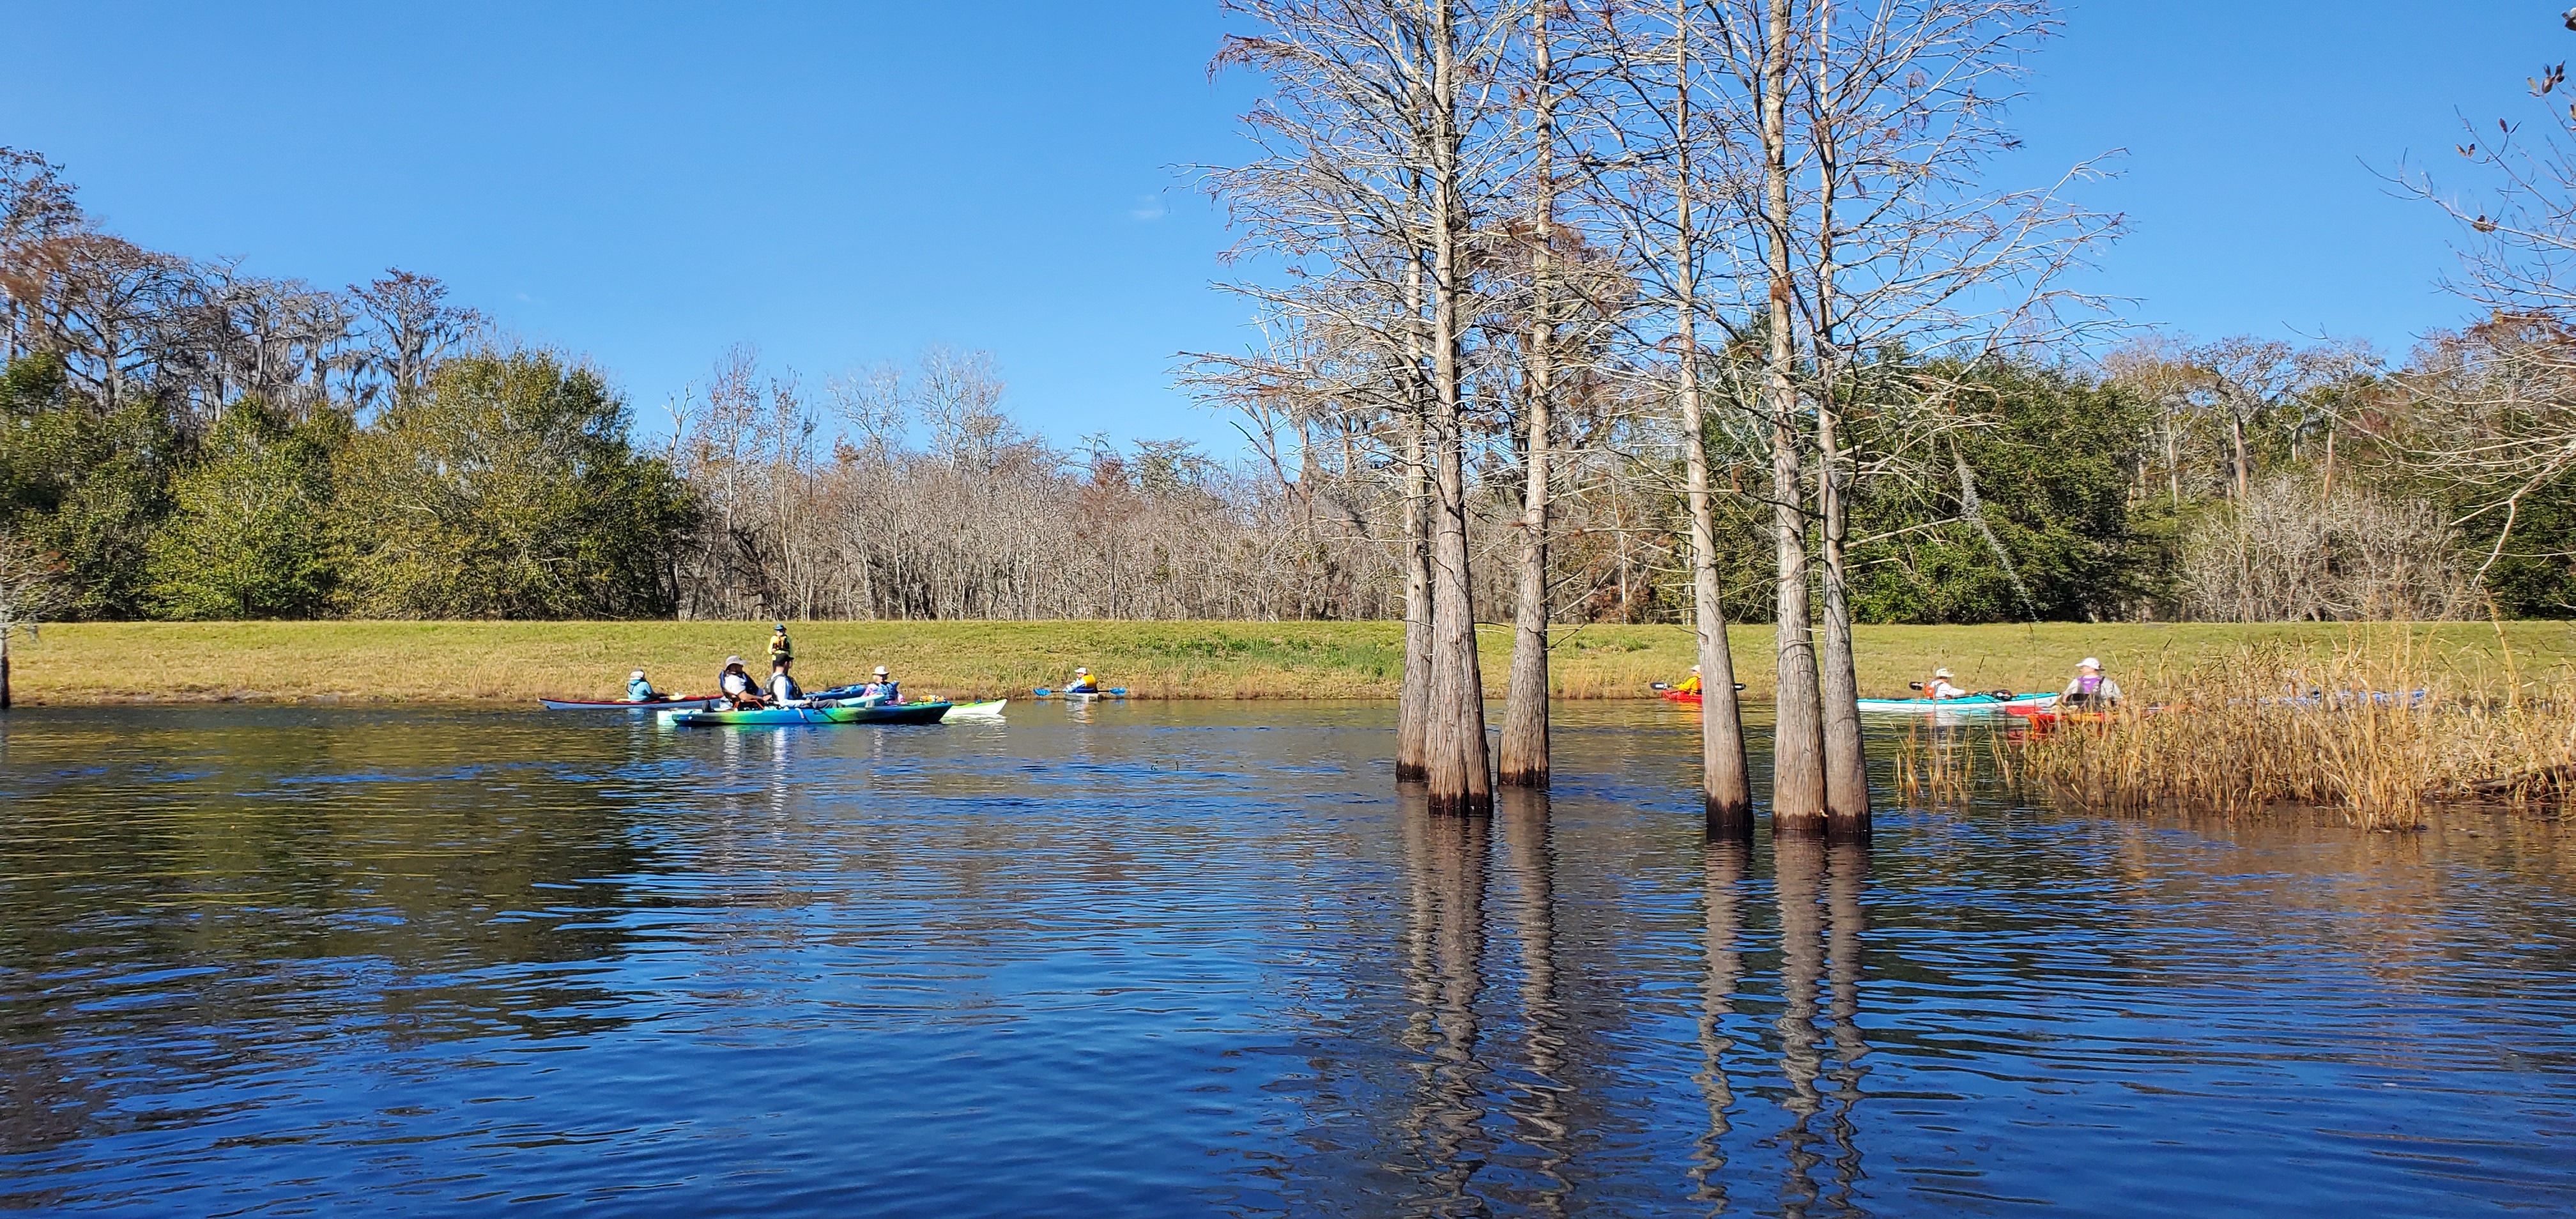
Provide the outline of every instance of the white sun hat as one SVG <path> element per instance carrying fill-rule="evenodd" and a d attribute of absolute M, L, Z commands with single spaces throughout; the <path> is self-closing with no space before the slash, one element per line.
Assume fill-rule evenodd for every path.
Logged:
<path fill-rule="evenodd" d="M 2090 668 L 2099 670 L 2102 666 L 2098 658 L 2088 656 L 2078 662 L 2078 668 Z"/>
<path fill-rule="evenodd" d="M 637 669 L 630 674 L 630 680 L 643 680 L 646 676 L 645 670 Z"/>
<path fill-rule="evenodd" d="M 879 676 L 883 676 L 888 675 L 889 671 L 887 667 L 881 665 L 874 668 L 874 675 Z"/>
<path fill-rule="evenodd" d="M 1953 672 L 1946 668 L 1938 668 L 1933 675 L 1937 678 L 1950 678 L 1954 676 Z"/>

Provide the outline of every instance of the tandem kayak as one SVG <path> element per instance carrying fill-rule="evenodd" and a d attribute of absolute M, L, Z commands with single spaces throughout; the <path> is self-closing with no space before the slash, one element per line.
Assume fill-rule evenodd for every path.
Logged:
<path fill-rule="evenodd" d="M 1884 699 L 1862 698 L 1855 700 L 1860 712 L 1888 714 L 2009 713 L 2017 709 L 2043 709 L 2054 705 L 2060 695 L 2045 692 L 2013 694 L 2003 699 L 1987 693 L 1948 699 Z"/>
<path fill-rule="evenodd" d="M 600 701 L 539 699 L 543 708 L 549 710 L 686 711 L 701 711 L 716 707 L 723 701 L 715 698 L 683 698 L 642 701 Z"/>
<path fill-rule="evenodd" d="M 744 711 L 722 710 L 676 712 L 664 717 L 675 726 L 772 726 L 882 724 L 925 724 L 939 722 L 955 704 L 944 701 L 893 705 L 788 707 Z"/>

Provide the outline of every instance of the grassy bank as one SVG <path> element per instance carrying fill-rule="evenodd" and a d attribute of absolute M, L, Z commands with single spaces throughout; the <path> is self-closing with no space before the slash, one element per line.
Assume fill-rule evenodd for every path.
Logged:
<path fill-rule="evenodd" d="M 616 696 L 629 669 L 643 666 L 664 689 L 702 691 L 728 652 L 760 661 L 767 623 L 254 622 L 55 625 L 17 655 L 17 697 L 29 703 L 244 700 L 457 701 Z M 860 676 L 877 663 L 892 666 L 910 689 L 956 696 L 994 696 L 1059 684 L 1080 663 L 1140 696 L 1182 698 L 1393 697 L 1400 672 L 1401 627 L 1393 623 L 820 622 L 794 624 L 801 678 L 810 688 Z M 2249 644 L 2332 651 L 2366 627 L 2041 624 L 2001 627 L 1860 627 L 1856 649 L 1863 693 L 1902 697 L 1907 682 L 1946 664 L 1967 688 L 2055 689 L 2084 654 L 2102 657 L 2115 677 L 2180 668 Z M 1649 682 L 1676 678 L 1691 664 L 1692 638 L 1683 627 L 1560 628 L 1552 661 L 1557 692 L 1569 698 L 1644 697 Z M 2486 623 L 2416 628 L 2431 662 L 2478 686 L 2500 681 L 2508 668 L 2497 630 Z M 2576 654 L 2576 624 L 2533 622 L 2503 628 L 2514 666 L 2527 676 L 2565 667 Z M 1741 678 L 1755 699 L 1769 698 L 1773 672 L 1769 629 L 1751 626 L 1731 632 Z M 1511 634 L 1492 628 L 1483 635 L 1488 688 L 1499 696 Z"/>

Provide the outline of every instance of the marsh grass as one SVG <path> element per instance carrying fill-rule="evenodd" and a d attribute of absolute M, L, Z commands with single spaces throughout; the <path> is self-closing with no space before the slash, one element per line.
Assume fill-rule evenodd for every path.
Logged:
<path fill-rule="evenodd" d="M 2483 803 L 2564 816 L 2576 796 L 2576 676 L 2562 663 L 2534 676 L 2501 635 L 2487 665 L 2444 649 L 2420 629 L 2355 629 L 2327 655 L 2270 643 L 2247 645 L 2125 679 L 2127 706 L 2105 724 L 2070 723 L 2031 738 L 2020 756 L 2023 783 L 2058 804 L 2129 811 L 2165 808 L 2232 814 L 2301 809 L 2324 810 L 2372 829 L 2419 829 L 2437 805 Z"/>
<path fill-rule="evenodd" d="M 16 652 L 19 694 L 29 702 L 202 701 L 449 702 L 616 696 L 629 669 L 643 666 L 664 689 L 698 692 L 729 652 L 759 658 L 768 634 L 766 622 L 330 622 L 90 623 L 48 626 L 40 645 Z M 957 696 L 994 697 L 1062 683 L 1078 663 L 1142 698 L 1393 698 L 1401 675 L 1401 625 L 1377 622 L 947 622 L 793 622 L 801 679 L 809 688 L 858 677 L 881 662 L 904 676 L 909 688 Z M 2082 655 L 2101 655 L 2125 684 L 2135 674 L 2261 644 L 2323 657 L 2343 636 L 2332 627 L 2058 623 L 1967 627 L 1862 626 L 1855 633 L 1860 685 L 1865 694 L 1903 697 L 1908 682 L 1946 664 L 1971 688 L 2054 689 Z M 1558 698 L 1651 698 L 1650 682 L 1677 680 L 1693 662 L 1693 634 L 1683 626 L 1559 626 L 1552 636 L 1551 677 Z M 2576 651 L 2576 629 L 2564 623 L 2510 623 L 2502 629 L 2525 668 L 2548 668 Z M 1772 697 L 1774 646 L 1769 627 L 1747 625 L 1729 632 L 1748 700 Z M 2449 624 L 2424 630 L 2432 651 L 2484 666 L 2499 637 L 2485 624 Z M 1489 694 L 1500 697 L 1511 633 L 1496 626 L 1479 632 Z"/>

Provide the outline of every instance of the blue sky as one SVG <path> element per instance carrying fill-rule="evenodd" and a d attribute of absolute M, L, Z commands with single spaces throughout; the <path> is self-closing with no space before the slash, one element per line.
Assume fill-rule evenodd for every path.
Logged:
<path fill-rule="evenodd" d="M 1205 74 L 1223 22 L 1211 0 L 766 5 L 542 4 L 32 4 L 0 0 L 11 49 L 0 82 L 0 143 L 36 149 L 67 165 L 92 210 L 139 242 L 193 254 L 239 256 L 249 272 L 344 284 L 393 265 L 440 277 L 518 334 L 592 355 L 618 378 L 647 425 L 729 345 L 746 341 L 809 380 L 941 342 L 996 352 L 1020 414 L 1050 435 L 1189 436 L 1230 448 L 1231 431 L 1169 386 L 1175 352 L 1241 346 L 1243 308 L 1210 286 L 1229 235 L 1174 166 L 1232 158 L 1251 81 Z M 2444 169 L 2459 119 L 2531 114 L 2521 78 L 2576 48 L 2550 4 L 2517 0 L 2093 0 L 2067 7 L 2064 35 L 2040 55 L 2017 117 L 2030 145 L 1998 168 L 2017 178 L 2122 148 L 2121 177 L 2089 191 L 2092 204 L 2128 213 L 2133 234 L 2104 256 L 2095 288 L 2135 299 L 2134 318 L 2199 333 L 2356 334 L 2396 350 L 2458 312 L 2432 285 L 2448 262 L 2446 222 L 2373 177 L 2410 152 Z"/>

